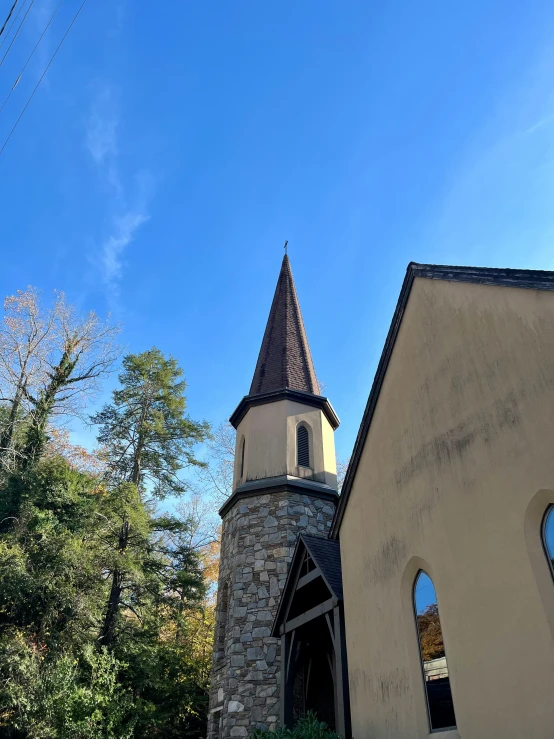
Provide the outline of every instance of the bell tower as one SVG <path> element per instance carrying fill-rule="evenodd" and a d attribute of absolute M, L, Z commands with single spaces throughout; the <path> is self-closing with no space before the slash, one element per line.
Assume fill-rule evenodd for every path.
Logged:
<path fill-rule="evenodd" d="M 249 394 L 242 399 L 229 420 L 237 431 L 232 495 L 221 508 L 222 538 L 213 665 L 211 678 L 208 738 L 247 737 L 254 728 L 275 729 L 279 722 L 280 644 L 270 633 L 298 535 L 302 532 L 324 537 L 328 534 L 337 501 L 334 435 L 339 421 L 329 401 L 320 394 L 288 257 L 284 256 Z"/>

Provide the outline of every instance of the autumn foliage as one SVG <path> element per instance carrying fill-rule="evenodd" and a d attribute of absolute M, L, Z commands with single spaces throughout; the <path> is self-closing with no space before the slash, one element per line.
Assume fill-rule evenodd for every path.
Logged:
<path fill-rule="evenodd" d="M 440 621 L 437 604 L 430 604 L 423 612 L 417 616 L 417 620 L 419 632 L 422 658 L 425 661 L 436 659 L 444 656 L 445 652 Z"/>

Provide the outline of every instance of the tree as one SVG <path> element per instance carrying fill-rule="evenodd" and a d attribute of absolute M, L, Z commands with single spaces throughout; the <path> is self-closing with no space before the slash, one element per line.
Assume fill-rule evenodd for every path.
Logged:
<path fill-rule="evenodd" d="M 102 643 L 110 647 L 115 641 L 118 615 L 122 606 L 133 608 L 132 604 L 122 600 L 125 590 L 139 592 L 131 576 L 135 569 L 127 554 L 134 537 L 142 538 L 144 547 L 148 541 L 131 517 L 138 515 L 145 494 L 149 493 L 151 498 L 159 500 L 170 494 L 181 495 L 187 487 L 178 474 L 185 466 L 202 466 L 193 453 L 194 444 L 205 440 L 209 433 L 208 424 L 195 422 L 185 415 L 186 404 L 184 375 L 174 358 L 166 359 L 160 351 L 154 348 L 141 354 L 126 356 L 123 360 L 123 371 L 118 378 L 122 387 L 113 392 L 113 401 L 91 419 L 100 426 L 98 439 L 106 451 L 107 477 L 110 483 L 126 483 L 135 487 L 139 496 L 136 500 L 128 499 L 129 506 L 122 508 L 115 548 L 116 556 L 110 569 L 111 587 L 100 637 Z M 177 535 L 184 524 L 167 516 L 164 522 L 158 520 L 159 533 Z M 158 547 L 158 554 L 169 554 Z"/>
<path fill-rule="evenodd" d="M 119 326 L 112 326 L 107 322 L 102 322 L 92 310 L 85 316 L 80 316 L 73 306 L 67 305 L 62 293 L 56 304 L 55 324 L 56 328 L 56 339 L 53 352 L 48 357 L 45 380 L 35 395 L 25 392 L 31 404 L 30 419 L 22 452 L 22 466 L 26 467 L 42 455 L 46 442 L 46 428 L 53 415 L 69 414 L 76 416 L 97 389 L 100 379 L 109 373 L 118 355 L 118 350 L 114 343 L 115 337 L 119 331 Z"/>
<path fill-rule="evenodd" d="M 140 354 L 126 356 L 123 360 L 123 371 L 119 376 L 121 388 L 113 392 L 113 401 L 92 417 L 91 421 L 99 426 L 98 441 L 106 449 L 108 470 L 112 479 L 134 483 L 144 493 L 150 485 L 150 491 L 153 497 L 160 500 L 170 494 L 179 495 L 185 491 L 186 485 L 178 474 L 187 466 L 203 466 L 193 453 L 194 446 L 209 437 L 209 425 L 205 422 L 195 422 L 185 415 L 186 405 L 185 390 L 186 386 L 181 369 L 174 358 L 166 359 L 160 351 L 154 348 Z"/>
<path fill-rule="evenodd" d="M 54 417 L 77 414 L 95 391 L 101 378 L 109 372 L 118 353 L 113 341 L 120 328 L 101 321 L 93 311 L 82 317 L 73 306 L 67 304 L 63 293 L 57 293 L 51 305 L 45 307 L 37 290 L 31 287 L 6 298 L 4 303 L 5 317 L 0 330 L 0 396 L 4 410 L 0 432 L 0 463 L 5 470 L 28 467 L 43 455 L 47 438 L 46 427 Z"/>
<path fill-rule="evenodd" d="M 422 659 L 426 661 L 444 657 L 445 653 L 441 627 L 437 604 L 434 603 L 427 606 L 423 612 L 417 616 L 417 620 L 421 647 Z"/>
<path fill-rule="evenodd" d="M 55 320 L 60 295 L 50 311 L 45 311 L 41 305 L 39 291 L 29 286 L 26 291 L 19 291 L 14 295 L 6 297 L 4 301 L 4 320 L 0 328 L 0 398 L 4 405 L 5 413 L 2 420 L 0 435 L 0 460 L 5 468 L 10 469 L 15 465 L 14 438 L 18 422 L 29 411 L 26 405 L 28 398 L 27 394 L 35 392 L 45 378 L 47 360 L 54 346 Z"/>
<path fill-rule="evenodd" d="M 219 507 L 232 493 L 236 436 L 236 431 L 229 422 L 223 422 L 218 425 L 207 445 L 208 460 L 205 466 L 199 470 L 198 482 L 204 496 L 206 496 Z"/>
<path fill-rule="evenodd" d="M 349 458 L 345 460 L 337 460 L 336 464 L 337 468 L 337 489 L 340 494 L 344 482 L 350 461 L 350 458 Z"/>

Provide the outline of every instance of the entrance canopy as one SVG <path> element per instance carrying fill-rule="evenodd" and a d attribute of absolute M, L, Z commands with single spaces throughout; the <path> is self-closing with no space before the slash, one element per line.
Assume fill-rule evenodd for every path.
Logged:
<path fill-rule="evenodd" d="M 273 626 L 273 636 L 281 637 L 281 725 L 291 726 L 308 712 L 312 711 L 343 737 L 350 737 L 350 723 L 346 650 L 344 634 L 344 619 L 340 548 L 339 541 L 301 534 L 298 539 L 290 569 Z"/>

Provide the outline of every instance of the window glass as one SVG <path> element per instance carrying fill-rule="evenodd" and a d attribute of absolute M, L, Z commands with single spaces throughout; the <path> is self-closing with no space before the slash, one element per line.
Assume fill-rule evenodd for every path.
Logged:
<path fill-rule="evenodd" d="M 448 669 L 435 589 L 431 578 L 421 570 L 416 579 L 414 590 L 414 601 L 420 650 L 430 726 L 432 731 L 446 728 L 455 727 L 456 723 Z"/>
<path fill-rule="evenodd" d="M 554 576 L 554 506 L 551 506 L 545 516 L 543 527 L 543 539 L 546 552 L 553 576 Z"/>

